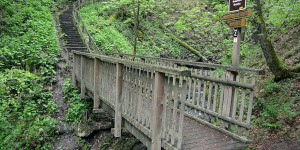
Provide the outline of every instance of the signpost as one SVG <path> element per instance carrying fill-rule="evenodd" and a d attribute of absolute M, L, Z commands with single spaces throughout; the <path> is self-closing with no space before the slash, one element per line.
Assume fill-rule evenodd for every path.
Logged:
<path fill-rule="evenodd" d="M 233 29 L 233 43 L 232 62 L 232 66 L 235 67 L 239 67 L 240 61 L 240 49 L 241 35 L 242 27 L 245 27 L 246 23 L 246 17 L 250 17 L 252 13 L 252 11 L 246 9 L 246 0 L 229 0 L 229 7 L 228 5 L 229 10 L 229 14 L 224 15 L 221 19 L 226 22 L 229 27 Z M 231 99 L 230 118 L 232 115 L 233 102 L 235 98 L 235 90 L 239 90 L 235 88 L 232 88 L 231 93 Z M 238 80 L 237 79 L 238 72 L 231 72 L 231 74 L 230 78 L 234 81 Z M 230 126 L 230 124 L 227 125 Z"/>

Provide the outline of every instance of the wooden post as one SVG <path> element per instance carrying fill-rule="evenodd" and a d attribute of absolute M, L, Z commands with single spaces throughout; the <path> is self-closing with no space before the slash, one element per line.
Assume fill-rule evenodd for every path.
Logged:
<path fill-rule="evenodd" d="M 84 67 L 85 64 L 84 59 L 85 59 L 83 55 L 81 55 L 81 67 L 80 65 L 81 69 L 81 73 L 80 71 L 81 75 L 81 93 L 80 98 L 83 99 L 85 98 L 86 88 L 85 89 L 84 76 L 84 72 L 85 68 L 84 70 L 85 66 Z"/>
<path fill-rule="evenodd" d="M 77 62 L 76 58 L 76 54 L 74 52 L 73 54 L 73 58 L 72 71 L 72 82 L 75 87 L 76 85 L 76 67 L 79 67 L 77 66 L 76 65 L 76 60 Z"/>
<path fill-rule="evenodd" d="M 154 84 L 153 95 L 153 101 L 152 106 L 153 104 L 152 113 L 152 125 L 151 123 L 152 135 L 151 137 L 152 141 L 151 146 L 151 150 L 160 150 L 161 148 L 161 140 L 162 122 L 163 103 L 164 93 L 164 86 L 165 74 L 161 72 L 155 72 Z"/>
<path fill-rule="evenodd" d="M 116 94 L 115 111 L 115 116 L 114 125 L 115 123 L 114 136 L 117 137 L 121 137 L 122 118 L 122 111 L 121 96 L 122 92 L 123 74 L 123 69 L 124 65 L 119 63 L 117 63 L 116 70 Z"/>
<path fill-rule="evenodd" d="M 99 99 L 99 87 L 100 81 L 99 77 L 100 73 L 99 68 L 100 65 L 98 64 L 100 64 L 98 59 L 96 57 L 94 60 L 94 102 L 93 109 L 99 109 L 100 100 Z"/>
<path fill-rule="evenodd" d="M 239 67 L 240 59 L 240 50 L 241 34 L 241 28 L 236 28 L 232 29 L 234 30 L 234 35 L 233 46 L 232 61 L 232 66 L 235 67 Z"/>
<path fill-rule="evenodd" d="M 232 58 L 232 66 L 235 67 L 239 67 L 240 61 L 240 50 L 241 34 L 241 28 L 239 27 L 240 28 L 236 28 L 232 29 L 234 30 L 233 49 Z M 229 116 L 232 117 L 233 103 L 234 103 L 235 95 L 235 87 L 232 87 L 231 96 L 231 101 L 230 108 L 227 109 L 231 109 L 227 112 L 229 112 Z M 231 80 L 236 81 L 238 73 L 236 72 L 231 72 L 231 76 L 230 79 L 233 79 Z"/>

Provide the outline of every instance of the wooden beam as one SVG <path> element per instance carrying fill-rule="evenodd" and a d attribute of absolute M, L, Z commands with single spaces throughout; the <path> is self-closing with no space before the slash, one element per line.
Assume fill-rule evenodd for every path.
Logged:
<path fill-rule="evenodd" d="M 154 150 L 160 150 L 161 148 L 161 140 L 162 122 L 163 105 L 164 91 L 164 86 L 165 74 L 161 72 L 155 72 L 154 85 L 153 95 L 152 112 L 152 122 L 151 126 L 152 132 L 151 140 L 152 138 L 151 149 Z"/>
<path fill-rule="evenodd" d="M 121 98 L 122 92 L 123 74 L 123 69 L 124 65 L 120 63 L 117 63 L 116 70 L 116 94 L 115 111 L 115 119 L 114 121 L 115 125 L 114 136 L 117 137 L 121 137 L 122 118 L 122 107 Z"/>
<path fill-rule="evenodd" d="M 162 60 L 167 61 L 171 63 L 189 66 L 190 68 L 193 67 L 203 67 L 219 69 L 230 71 L 241 72 L 251 73 L 255 73 L 260 75 L 264 75 L 265 73 L 265 71 L 264 70 L 248 68 L 236 67 L 234 67 L 226 65 L 215 64 L 207 63 L 195 62 L 182 60 L 178 60 L 165 58 L 154 57 L 146 56 L 142 56 L 126 54 L 116 54 L 114 55 L 119 55 L 120 57 L 125 56 L 130 56 L 143 59 L 146 60 L 144 59 Z M 71 52 L 80 55 L 84 55 L 88 57 L 96 57 L 100 59 L 103 58 L 107 57 L 109 58 L 113 58 L 115 59 L 108 62 L 116 62 L 113 60 L 119 60 L 122 58 L 117 58 L 109 56 L 99 55 L 82 52 L 74 51 Z M 127 61 L 130 65 L 130 63 L 134 62 L 132 61 L 121 59 L 125 62 L 121 62 L 125 65 L 127 65 Z M 140 66 L 144 64 L 147 64 L 145 63 L 139 63 Z M 136 63 L 135 61 L 134 63 Z M 152 66 L 154 66 L 153 64 Z M 164 66 L 163 68 L 165 68 Z"/>
<path fill-rule="evenodd" d="M 73 56 L 72 71 L 72 82 L 75 87 L 76 87 L 76 68 L 80 66 L 76 66 L 76 60 L 77 62 L 76 58 L 76 54 L 74 53 L 73 52 Z"/>
<path fill-rule="evenodd" d="M 81 75 L 80 77 L 81 79 L 80 84 L 81 82 L 81 92 L 80 97 L 81 99 L 85 99 L 86 90 L 85 85 L 84 78 L 84 74 L 85 70 L 84 72 L 85 68 L 84 70 L 85 66 L 85 60 L 84 62 L 85 58 L 84 57 L 86 56 L 82 55 L 81 56 L 81 66 L 80 64 L 81 72 L 80 71 Z"/>
<path fill-rule="evenodd" d="M 100 76 L 100 72 L 99 68 L 100 64 L 98 59 L 96 57 L 94 60 L 94 85 L 93 83 L 94 87 L 93 86 L 94 94 L 94 99 L 93 97 L 94 102 L 93 109 L 99 109 L 100 102 L 99 97 L 99 92 Z"/>

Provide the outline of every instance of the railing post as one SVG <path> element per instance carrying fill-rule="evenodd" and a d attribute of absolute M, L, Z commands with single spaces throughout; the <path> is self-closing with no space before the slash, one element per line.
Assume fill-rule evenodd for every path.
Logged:
<path fill-rule="evenodd" d="M 163 105 L 164 91 L 164 87 L 165 73 L 159 72 L 155 72 L 154 85 L 153 93 L 152 114 L 152 122 L 151 126 L 152 132 L 151 140 L 152 138 L 151 149 L 154 150 L 160 150 L 161 148 L 161 141 L 162 123 L 162 119 Z"/>
<path fill-rule="evenodd" d="M 85 66 L 84 57 L 85 56 L 81 55 L 81 93 L 80 98 L 83 99 L 85 98 L 86 88 L 85 89 L 84 76 L 84 71 L 85 73 L 84 69 L 85 71 L 84 67 L 85 68 L 84 64 Z"/>
<path fill-rule="evenodd" d="M 115 122 L 114 136 L 117 137 L 121 137 L 122 118 L 122 110 L 121 97 L 122 91 L 123 73 L 123 69 L 124 65 L 119 63 L 117 63 L 116 70 L 116 94 L 115 111 L 115 117 L 114 124 Z"/>
<path fill-rule="evenodd" d="M 76 87 L 76 67 L 79 67 L 77 66 L 76 65 L 76 61 L 77 61 L 75 56 L 77 55 L 74 53 L 73 54 L 73 58 L 72 71 L 72 82 L 75 87 Z"/>
<path fill-rule="evenodd" d="M 94 60 L 94 102 L 93 109 L 96 110 L 94 109 L 99 109 L 100 100 L 99 99 L 99 89 L 100 79 L 99 80 L 100 73 L 99 68 L 100 64 L 99 66 L 99 61 L 96 57 Z"/>

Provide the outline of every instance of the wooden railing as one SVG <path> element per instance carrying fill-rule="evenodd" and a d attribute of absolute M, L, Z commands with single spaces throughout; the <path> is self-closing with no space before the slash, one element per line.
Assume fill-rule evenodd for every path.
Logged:
<path fill-rule="evenodd" d="M 169 146 L 180 149 L 182 141 L 182 123 L 184 116 L 190 117 L 202 123 L 206 124 L 235 138 L 242 141 L 248 141 L 243 137 L 246 137 L 250 128 L 251 117 L 255 86 L 255 77 L 259 74 L 264 74 L 264 71 L 256 69 L 240 68 L 215 64 L 193 62 L 163 58 L 122 54 L 107 54 L 111 56 L 101 55 L 101 51 L 96 44 L 86 28 L 78 12 L 78 9 L 91 1 L 82 0 L 75 3 L 73 12 L 75 20 L 82 36 L 90 51 L 100 55 L 74 52 L 73 78 L 74 84 L 78 80 L 81 84 L 82 97 L 84 97 L 86 88 L 94 93 L 94 108 L 97 109 L 99 104 L 99 99 L 106 103 L 116 111 L 116 124 L 115 136 L 120 136 L 120 121 L 122 117 L 127 120 L 151 139 L 152 139 L 155 146 L 160 140 L 165 148 Z"/>
<path fill-rule="evenodd" d="M 136 62 L 100 55 L 94 55 L 89 53 L 73 52 L 73 82 L 75 85 L 80 82 L 82 99 L 86 94 L 86 89 L 94 93 L 94 109 L 98 109 L 100 100 L 107 104 L 115 110 L 115 136 L 119 138 L 121 131 L 121 118 L 123 117 L 141 131 L 152 140 L 152 149 L 160 149 L 162 144 L 166 149 L 169 146 L 180 149 L 182 141 L 182 129 L 184 114 L 184 109 L 187 92 L 187 79 L 191 76 L 190 71 L 168 68 Z"/>

